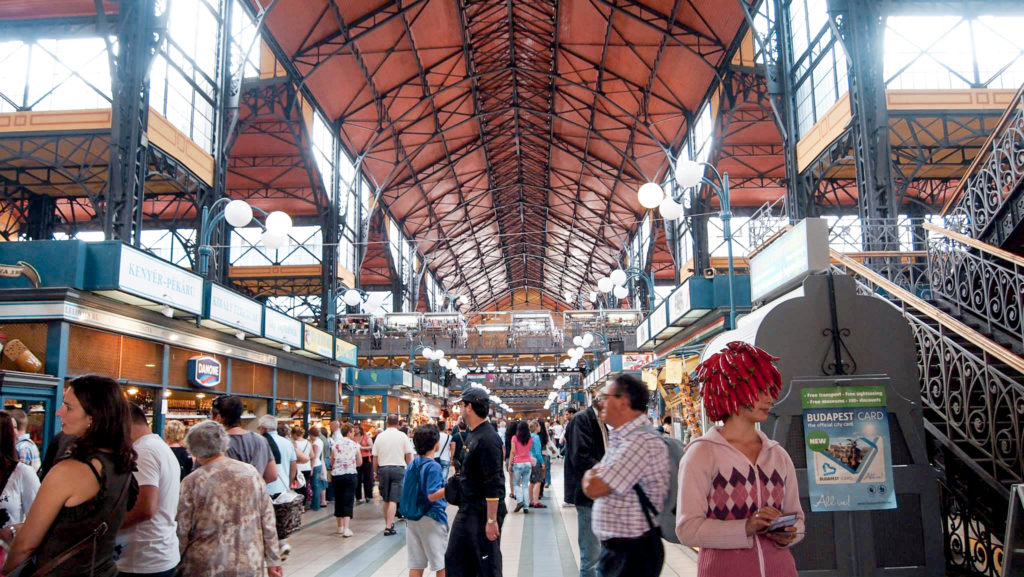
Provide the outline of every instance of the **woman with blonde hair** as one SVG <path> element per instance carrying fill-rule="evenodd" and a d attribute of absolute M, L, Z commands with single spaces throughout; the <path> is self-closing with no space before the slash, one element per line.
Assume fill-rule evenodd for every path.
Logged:
<path fill-rule="evenodd" d="M 165 441 L 175 455 L 180 467 L 180 478 L 183 479 L 192 471 L 194 465 L 193 460 L 188 451 L 182 444 L 188 428 L 180 421 L 174 420 L 168 420 L 164 426 L 164 435 Z"/>

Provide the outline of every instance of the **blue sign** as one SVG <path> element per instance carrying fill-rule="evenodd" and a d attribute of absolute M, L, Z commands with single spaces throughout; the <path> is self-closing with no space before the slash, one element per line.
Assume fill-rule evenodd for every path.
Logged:
<path fill-rule="evenodd" d="M 210 388 L 215 387 L 221 383 L 222 365 L 220 361 L 213 357 L 204 356 L 189 358 L 187 366 L 188 375 L 187 380 L 191 385 L 204 388 Z"/>
<path fill-rule="evenodd" d="M 810 502 L 812 511 L 819 512 L 893 509 L 897 507 L 892 468 L 891 446 L 885 387 L 859 386 L 855 387 L 811 388 L 801 390 L 803 411 Z"/>

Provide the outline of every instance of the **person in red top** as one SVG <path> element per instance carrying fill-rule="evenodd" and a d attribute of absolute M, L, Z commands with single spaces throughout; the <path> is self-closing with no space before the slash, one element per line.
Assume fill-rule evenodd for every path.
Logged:
<path fill-rule="evenodd" d="M 358 468 L 357 483 L 355 496 L 356 502 L 364 502 L 369 503 L 373 498 L 373 489 L 374 483 L 373 479 L 372 456 L 372 451 L 373 441 L 370 435 L 364 433 L 361 425 L 356 424 L 356 436 L 355 440 L 360 446 L 360 452 L 362 459 L 362 463 Z"/>

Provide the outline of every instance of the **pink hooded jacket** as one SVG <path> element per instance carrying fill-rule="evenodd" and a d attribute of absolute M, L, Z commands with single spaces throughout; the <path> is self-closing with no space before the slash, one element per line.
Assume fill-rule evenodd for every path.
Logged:
<path fill-rule="evenodd" d="M 758 431 L 762 441 L 762 449 L 754 465 L 722 436 L 719 427 L 713 427 L 706 435 L 691 442 L 680 464 L 676 532 L 682 544 L 700 548 L 698 555 L 698 577 L 758 576 L 763 577 L 797 577 L 797 572 L 791 552 L 763 536 L 746 536 L 745 521 L 759 508 L 770 505 L 785 513 L 796 513 L 798 517 L 796 543 L 801 540 L 804 530 L 804 514 L 799 502 L 797 479 L 792 459 L 779 444 Z"/>

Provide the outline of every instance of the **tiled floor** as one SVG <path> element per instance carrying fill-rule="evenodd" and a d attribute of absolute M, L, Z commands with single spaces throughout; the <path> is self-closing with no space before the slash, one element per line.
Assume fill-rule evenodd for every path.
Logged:
<path fill-rule="evenodd" d="M 382 515 L 379 504 L 363 504 L 356 507 L 352 528 L 356 536 L 347 539 L 334 534 L 333 503 L 328 509 L 304 514 L 304 528 L 290 539 L 294 550 L 285 564 L 285 576 L 290 577 L 398 577 L 407 575 L 404 527 L 402 523 L 397 524 L 399 535 L 384 537 Z M 502 533 L 503 572 L 505 577 L 573 577 L 578 575 L 577 523 L 575 508 L 562 506 L 561 461 L 553 465 L 552 487 L 544 501 L 550 508 L 533 510 L 528 516 L 511 513 L 507 516 Z M 666 561 L 662 577 L 687 577 L 696 575 L 695 553 L 678 545 L 666 543 Z M 449 508 L 449 518 L 454 519 L 456 507 Z"/>

